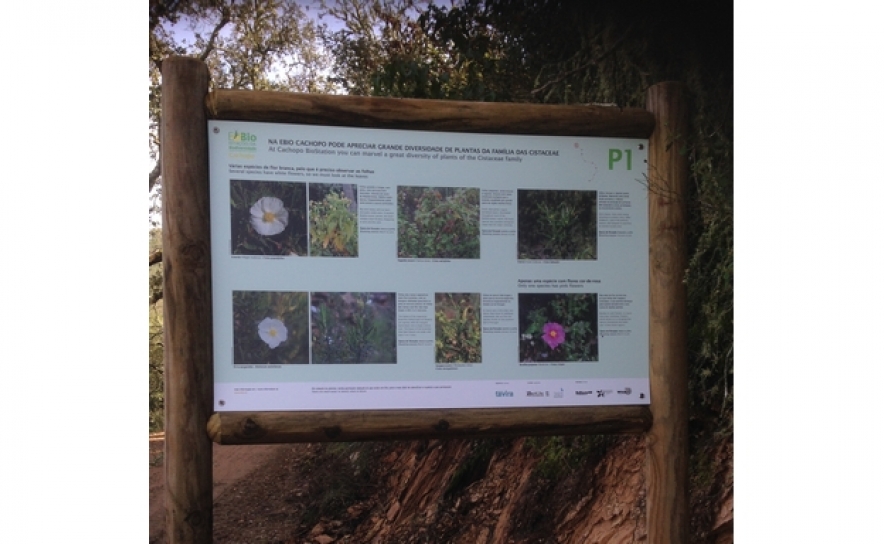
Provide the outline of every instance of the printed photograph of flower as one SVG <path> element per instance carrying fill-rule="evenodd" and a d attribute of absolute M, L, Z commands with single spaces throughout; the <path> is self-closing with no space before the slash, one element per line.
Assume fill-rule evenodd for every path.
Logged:
<path fill-rule="evenodd" d="M 542 339 L 545 341 L 551 350 L 556 348 L 565 341 L 565 332 L 563 327 L 559 324 L 550 322 L 545 324 L 543 327 L 543 332 Z"/>
<path fill-rule="evenodd" d="M 469 259 L 480 259 L 480 194 L 477 188 L 429 187 L 415 187 L 401 186 L 397 188 L 398 210 L 398 257 L 404 258 Z"/>
<path fill-rule="evenodd" d="M 599 360 L 598 329 L 598 311 L 597 294 L 593 293 L 535 293 L 530 294 L 519 294 L 519 344 L 520 362 L 590 362 Z"/>
<path fill-rule="evenodd" d="M 310 301 L 312 349 L 312 364 L 388 364 L 397 362 L 396 337 L 396 294 L 391 292 L 313 292 Z"/>
<path fill-rule="evenodd" d="M 282 255 L 307 256 L 307 194 L 306 183 L 236 180 L 232 180 L 230 201 L 231 209 L 231 251 L 233 255 Z"/>
<path fill-rule="evenodd" d="M 518 190 L 517 195 L 517 203 L 518 259 L 535 260 L 597 260 L 597 192 L 576 190 Z"/>
<path fill-rule="evenodd" d="M 287 329 L 282 321 L 267 317 L 259 323 L 258 330 L 260 338 L 266 343 L 270 349 L 274 349 L 287 339 Z"/>
<path fill-rule="evenodd" d="M 357 186 L 353 184 L 323 184 L 309 183 L 310 256 L 351 257 L 358 257 L 358 213 Z"/>
<path fill-rule="evenodd" d="M 233 308 L 233 356 L 234 364 L 305 364 L 309 362 L 309 315 L 308 292 L 234 291 L 232 296 Z"/>
<path fill-rule="evenodd" d="M 284 206 L 282 200 L 275 197 L 262 197 L 253 205 L 250 211 L 251 215 L 251 225 L 257 233 L 263 236 L 270 236 L 279 234 L 285 229 L 288 224 L 288 212 Z"/>

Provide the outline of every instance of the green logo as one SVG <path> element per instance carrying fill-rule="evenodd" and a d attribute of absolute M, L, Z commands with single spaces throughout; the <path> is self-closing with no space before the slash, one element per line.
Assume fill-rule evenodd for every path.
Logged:
<path fill-rule="evenodd" d="M 257 144 L 258 136 L 247 132 L 232 131 L 228 133 L 228 144 L 229 158 L 234 159 L 254 159 L 257 151 Z"/>
<path fill-rule="evenodd" d="M 256 144 L 257 140 L 257 136 L 246 132 L 233 131 L 228 133 L 229 141 L 233 142 L 251 144 Z"/>

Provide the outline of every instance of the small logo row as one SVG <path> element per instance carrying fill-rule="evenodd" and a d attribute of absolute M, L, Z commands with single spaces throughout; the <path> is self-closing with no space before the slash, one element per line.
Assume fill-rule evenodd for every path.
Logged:
<path fill-rule="evenodd" d="M 564 388 L 557 391 L 553 391 L 552 394 L 548 391 L 530 390 L 526 392 L 526 397 L 548 398 L 546 397 L 559 398 L 564 398 L 565 394 Z M 606 397 L 606 395 L 613 395 L 615 392 L 614 390 L 576 390 L 573 392 L 575 396 L 589 396 L 594 395 L 598 398 Z M 496 397 L 515 397 L 515 392 L 507 390 L 499 390 L 494 392 Z M 616 391 L 617 395 L 632 395 L 633 392 L 631 388 L 627 387 Z M 639 399 L 645 399 L 645 393 L 639 393 Z"/>

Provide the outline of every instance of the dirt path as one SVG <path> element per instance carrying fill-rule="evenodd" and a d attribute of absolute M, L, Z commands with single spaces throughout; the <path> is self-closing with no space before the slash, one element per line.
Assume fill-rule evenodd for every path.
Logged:
<path fill-rule="evenodd" d="M 284 446 L 278 445 L 243 446 L 220 446 L 216 444 L 213 447 L 213 497 L 215 501 L 233 484 L 246 477 L 269 460 Z M 163 457 L 164 437 L 163 433 L 156 433 L 149 436 L 150 466 L 149 487 L 149 543 L 166 543 L 165 532 L 164 477 Z"/>

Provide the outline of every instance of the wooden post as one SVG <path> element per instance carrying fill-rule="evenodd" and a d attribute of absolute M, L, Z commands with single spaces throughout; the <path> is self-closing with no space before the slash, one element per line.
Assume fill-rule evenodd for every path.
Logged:
<path fill-rule="evenodd" d="M 647 109 L 655 115 L 656 125 L 649 142 L 648 180 L 649 184 L 650 302 L 650 378 L 652 425 L 647 435 L 647 507 L 648 541 L 655 544 L 679 544 L 688 542 L 688 397 L 686 293 L 684 275 L 687 264 L 686 231 L 686 199 L 688 164 L 686 155 L 681 151 L 688 128 L 687 103 L 683 84 L 665 81 L 651 87 L 647 94 Z"/>
<path fill-rule="evenodd" d="M 205 428 L 212 411 L 213 377 L 212 355 L 211 282 L 207 122 L 204 102 L 208 89 L 209 77 L 206 65 L 196 59 L 172 57 L 164 60 L 162 68 L 162 116 L 161 129 L 163 202 L 164 330 L 165 434 L 165 485 L 166 527 L 170 543 L 212 543 L 212 444 Z"/>

